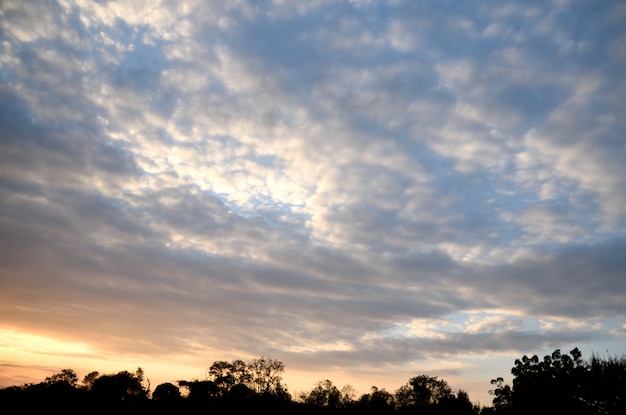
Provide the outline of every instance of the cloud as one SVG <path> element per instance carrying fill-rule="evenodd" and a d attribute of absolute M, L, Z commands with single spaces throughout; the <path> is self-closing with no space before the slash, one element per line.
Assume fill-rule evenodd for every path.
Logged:
<path fill-rule="evenodd" d="M 508 292 L 518 297 L 514 300 L 506 295 L 502 298 L 503 302 L 523 304 L 526 300 L 525 313 L 539 315 L 551 315 L 583 318 L 591 316 L 611 316 L 615 313 L 621 314 L 622 310 L 618 294 L 624 291 L 622 278 L 615 278 L 622 273 L 625 265 L 617 254 L 623 247 L 625 241 L 621 238 L 616 240 L 609 240 L 601 244 L 571 246 L 553 254 L 541 255 L 536 254 L 532 257 L 519 258 L 509 266 L 500 267 L 494 274 L 507 275 L 499 281 L 506 282 Z M 492 292 L 499 292 L 497 288 Z"/>
<path fill-rule="evenodd" d="M 0 295 L 5 324 L 12 329 L 84 343 L 107 356 L 188 356 L 196 362 L 266 354 L 289 360 L 297 370 L 335 368 L 372 373 L 383 367 L 398 373 L 427 364 L 459 375 L 472 371 L 464 359 L 573 344 L 614 344 L 623 334 L 625 184 L 623 126 L 624 7 L 617 1 L 598 4 L 509 1 L 490 4 L 330 2 L 138 3 L 58 1 L 39 5 L 7 3 L 0 14 L 4 41 L 0 61 Z"/>

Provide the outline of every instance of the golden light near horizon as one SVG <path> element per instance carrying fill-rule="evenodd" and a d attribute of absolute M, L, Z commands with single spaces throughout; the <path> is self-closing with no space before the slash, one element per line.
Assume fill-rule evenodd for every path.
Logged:
<path fill-rule="evenodd" d="M 180 355 L 171 355 L 165 359 L 148 355 L 132 355 L 122 356 L 79 342 L 65 340 L 51 336 L 28 333 L 11 328 L 0 328 L 0 352 L 2 363 L 12 362 L 9 368 L 3 371 L 1 378 L 5 383 L 11 379 L 15 380 L 19 384 L 23 383 L 40 382 L 45 378 L 64 369 L 71 369 L 76 371 L 80 379 L 89 372 L 96 371 L 102 374 L 115 373 L 123 370 L 134 371 L 137 367 L 141 367 L 145 370 L 147 379 L 153 383 L 152 387 L 164 382 L 175 382 L 182 379 L 203 379 L 206 375 L 207 364 L 201 359 Z"/>
<path fill-rule="evenodd" d="M 97 352 L 85 343 L 65 341 L 52 337 L 28 333 L 12 328 L 0 328 L 0 355 L 3 363 L 11 362 L 12 366 L 1 375 L 5 383 L 9 379 L 21 379 L 26 378 L 32 381 L 40 381 L 44 378 L 61 369 L 58 365 L 63 363 L 80 367 L 88 363 L 96 361 Z"/>
<path fill-rule="evenodd" d="M 86 357 L 94 355 L 95 351 L 84 343 L 64 341 L 51 337 L 27 333 L 11 328 L 0 328 L 0 348 L 4 356 L 11 356 L 21 354 L 32 356 L 41 355 L 70 355 L 80 357 Z"/>

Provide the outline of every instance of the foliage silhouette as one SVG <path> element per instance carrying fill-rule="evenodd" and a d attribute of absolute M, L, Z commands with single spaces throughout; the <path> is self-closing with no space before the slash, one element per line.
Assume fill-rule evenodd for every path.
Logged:
<path fill-rule="evenodd" d="M 100 375 L 101 374 L 97 371 L 93 371 L 89 373 L 84 377 L 82 382 L 85 389 L 90 390 L 94 382 Z"/>
<path fill-rule="evenodd" d="M 493 404 L 497 413 L 514 414 L 525 414 L 529 413 L 540 414 L 565 413 L 588 414 L 626 414 L 626 357 L 603 359 L 594 355 L 590 361 L 584 361 L 578 347 L 564 354 L 558 349 L 541 359 L 536 355 L 529 357 L 525 355 L 520 359 L 515 360 L 511 373 L 514 377 L 512 388 L 504 383 L 502 377 L 490 381 L 496 388 L 489 392 L 494 395 Z"/>
<path fill-rule="evenodd" d="M 362 395 L 359 400 L 357 405 L 360 413 L 373 414 L 394 414 L 396 407 L 396 401 L 393 395 L 384 389 L 380 389 L 375 386 L 372 386 L 370 393 Z"/>
<path fill-rule="evenodd" d="M 397 412 L 404 414 L 418 413 L 423 414 L 457 414 L 461 415 L 478 413 L 480 409 L 474 406 L 469 399 L 467 392 L 460 390 L 455 394 L 445 380 L 441 380 L 436 377 L 424 375 L 420 375 L 410 379 L 408 383 L 396 391 L 396 406 Z"/>
<path fill-rule="evenodd" d="M 162 383 L 157 386 L 152 394 L 152 399 L 163 402 L 176 402 L 182 398 L 180 391 L 178 387 L 171 383 Z"/>
<path fill-rule="evenodd" d="M 110 375 L 103 375 L 94 380 L 90 390 L 93 401 L 102 407 L 111 410 L 123 410 L 137 408 L 144 406 L 148 398 L 148 389 L 144 388 L 142 384 L 143 378 L 143 370 L 138 369 L 135 375 L 127 371 L 122 371 L 116 374 Z"/>
<path fill-rule="evenodd" d="M 503 377 L 492 380 L 493 407 L 479 407 L 472 404 L 467 393 L 461 390 L 454 392 L 445 380 L 426 375 L 414 376 L 393 394 L 375 387 L 355 401 L 356 393 L 350 385 L 339 389 L 329 380 L 319 381 L 311 391 L 301 393 L 299 401 L 293 401 L 282 383 L 283 363 L 276 360 L 263 357 L 246 362 L 239 360 L 216 362 L 208 369 L 206 379 L 159 384 L 151 395 L 141 367 L 134 374 L 127 371 L 102 375 L 94 371 L 85 376 L 80 385 L 76 373 L 71 369 L 64 369 L 46 378 L 43 382 L 0 389 L 0 402 L 4 408 L 14 408 L 21 413 L 41 412 L 71 414 L 114 412 L 118 414 L 131 414 L 155 412 L 174 413 L 208 412 L 215 414 L 242 414 L 259 413 L 286 414 L 399 414 L 504 415 L 563 413 L 598 414 L 626 414 L 626 358 L 593 356 L 589 361 L 584 361 L 578 348 L 565 355 L 558 349 L 543 358 L 524 356 L 514 362 L 512 387 L 504 383 Z"/>
<path fill-rule="evenodd" d="M 78 381 L 78 377 L 75 371 L 71 369 L 63 369 L 62 371 L 51 376 L 46 378 L 45 382 L 52 385 L 59 383 L 65 383 L 72 387 L 76 387 Z"/>
<path fill-rule="evenodd" d="M 182 380 L 178 382 L 179 386 L 183 387 L 187 389 L 187 395 L 190 400 L 197 401 L 207 401 L 215 397 L 218 393 L 218 388 L 215 382 L 207 380 L 199 381 L 201 380 L 188 381 Z"/>
<path fill-rule="evenodd" d="M 326 380 L 322 381 L 319 381 L 314 389 L 307 394 L 302 396 L 305 403 L 314 407 L 322 407 L 337 408 L 341 406 L 342 402 L 342 398 L 341 393 L 337 387 L 333 385 L 330 380 Z"/>

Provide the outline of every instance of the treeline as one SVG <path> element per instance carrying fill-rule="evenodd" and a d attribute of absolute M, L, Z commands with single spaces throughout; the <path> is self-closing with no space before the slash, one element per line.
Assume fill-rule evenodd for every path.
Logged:
<path fill-rule="evenodd" d="M 145 413 L 150 411 L 172 413 L 186 413 L 190 411 L 215 414 L 262 413 L 285 414 L 408 414 L 436 415 L 440 414 L 477 415 L 502 414 L 506 415 L 571 413 L 582 414 L 626 414 L 626 357 L 594 357 L 584 361 L 579 350 L 574 348 L 568 355 L 557 350 L 543 358 L 525 356 L 516 360 L 511 371 L 513 378 L 512 386 L 505 384 L 502 377 L 492 380 L 493 407 L 480 407 L 472 403 L 464 390 L 453 391 L 445 380 L 426 375 L 415 376 L 393 393 L 373 386 L 368 393 L 357 396 L 355 389 L 348 385 L 338 388 L 329 380 L 321 381 L 310 391 L 291 396 L 282 381 L 284 366 L 281 361 L 263 357 L 246 362 L 239 360 L 214 362 L 208 370 L 204 379 L 185 380 L 157 385 L 153 390 L 142 369 L 138 368 L 134 373 L 124 371 L 113 374 L 88 373 L 80 383 L 75 370 L 65 369 L 47 378 L 43 382 L 0 389 L 0 403 L 4 409 L 11 408 L 20 413 L 43 411 L 48 413 L 81 414 L 86 412 Z"/>

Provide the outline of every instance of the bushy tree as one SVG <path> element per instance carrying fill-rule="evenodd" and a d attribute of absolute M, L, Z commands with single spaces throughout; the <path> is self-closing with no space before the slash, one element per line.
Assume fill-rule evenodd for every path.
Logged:
<path fill-rule="evenodd" d="M 110 375 L 103 375 L 94 380 L 90 392 L 96 401 L 102 404 L 113 405 L 136 405 L 147 399 L 148 395 L 148 390 L 142 385 L 143 377 L 143 370 L 138 370 L 135 375 L 127 371 L 123 371 Z"/>
<path fill-rule="evenodd" d="M 626 361 L 622 358 L 601 359 L 594 356 L 589 362 L 583 360 L 579 348 L 574 348 L 568 353 L 563 353 L 558 349 L 541 359 L 536 355 L 529 357 L 525 355 L 520 359 L 516 359 L 510 373 L 514 376 L 512 388 L 505 384 L 501 377 L 491 381 L 497 387 L 490 392 L 494 395 L 494 408 L 501 413 L 528 413 L 541 414 L 564 413 L 591 414 L 622 414 L 626 412 Z"/>
<path fill-rule="evenodd" d="M 218 392 L 221 396 L 225 396 L 230 388 L 235 385 L 234 366 L 230 363 L 226 361 L 215 361 L 211 366 L 208 371 L 208 373 L 212 380 L 215 384 L 218 390 Z"/>
<path fill-rule="evenodd" d="M 302 396 L 305 403 L 314 407 L 319 407 L 338 408 L 342 402 L 342 395 L 338 388 L 333 385 L 331 381 L 327 379 L 328 380 L 319 381 L 314 389 L 312 389 L 309 393 Z"/>
<path fill-rule="evenodd" d="M 72 387 L 76 387 L 78 380 L 77 374 L 74 370 L 70 369 L 64 369 L 60 372 L 55 374 L 45 379 L 45 383 L 50 385 L 58 383 L 63 382 Z"/>
<path fill-rule="evenodd" d="M 186 388 L 187 392 L 186 394 L 189 399 L 195 401 L 207 401 L 214 397 L 218 394 L 218 388 L 214 381 L 206 380 L 195 380 L 191 381 L 181 380 L 177 382 L 180 387 Z"/>
<path fill-rule="evenodd" d="M 473 405 L 470 400 L 466 391 L 458 390 L 455 394 L 446 381 L 432 376 L 424 375 L 420 375 L 410 379 L 408 383 L 397 390 L 395 394 L 396 408 L 399 413 L 440 414 L 444 414 L 469 415 L 478 413 L 479 408 Z"/>
<path fill-rule="evenodd" d="M 396 402 L 399 409 L 406 411 L 410 409 L 418 409 L 421 411 L 426 411 L 438 405 L 447 399 L 450 399 L 453 395 L 451 388 L 445 380 L 441 380 L 436 377 L 425 375 L 420 375 L 410 379 L 408 383 L 396 391 Z"/>
<path fill-rule="evenodd" d="M 480 408 L 472 404 L 470 400 L 467 392 L 463 390 L 459 390 L 454 394 L 450 395 L 449 397 L 445 399 L 439 404 L 441 413 L 451 414 L 458 415 L 471 415 L 479 413 Z"/>
<path fill-rule="evenodd" d="M 369 394 L 365 394 L 361 396 L 358 402 L 358 408 L 361 413 L 380 414 L 391 414 L 395 412 L 395 400 L 394 396 L 383 388 L 381 389 L 373 385 Z"/>
<path fill-rule="evenodd" d="M 152 394 L 152 399 L 157 401 L 166 402 L 176 402 L 181 398 L 181 394 L 179 388 L 175 385 L 171 383 L 162 383 L 157 386 Z"/>

